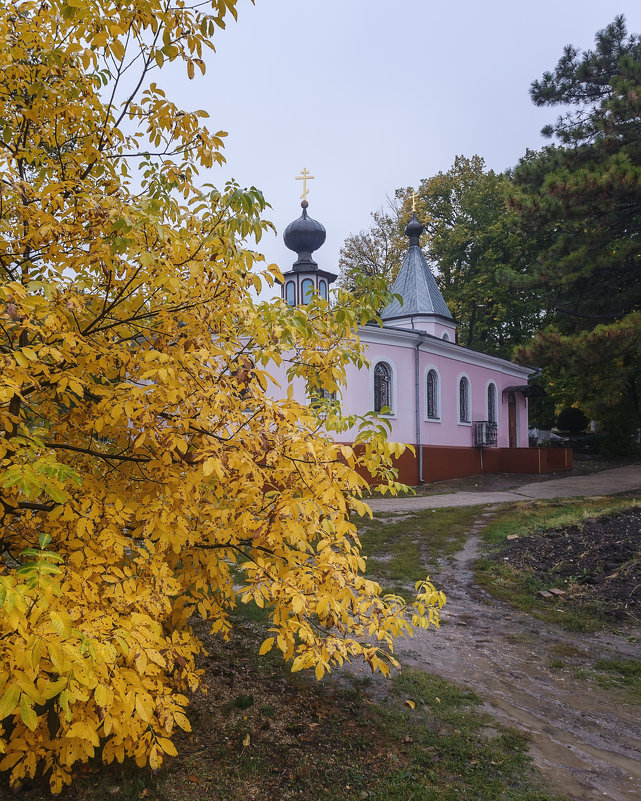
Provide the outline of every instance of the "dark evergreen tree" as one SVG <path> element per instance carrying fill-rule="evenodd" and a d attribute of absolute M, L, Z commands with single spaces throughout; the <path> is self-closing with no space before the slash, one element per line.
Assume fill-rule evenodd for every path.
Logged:
<path fill-rule="evenodd" d="M 607 425 L 625 426 L 631 434 L 640 423 L 639 384 L 641 325 L 641 39 L 627 32 L 623 17 L 619 17 L 596 35 L 595 49 L 581 52 L 568 44 L 554 71 L 546 73 L 530 87 L 532 99 L 539 106 L 564 106 L 564 112 L 541 132 L 557 141 L 538 153 L 528 152 L 513 173 L 518 192 L 513 203 L 526 238 L 535 238 L 541 247 L 538 258 L 532 263 L 529 278 L 511 276 L 517 285 L 535 287 L 555 313 L 555 324 L 539 334 L 532 346 L 521 350 L 520 356 L 548 367 L 549 374 L 561 377 L 567 401 L 581 401 L 586 411 Z M 574 390 L 575 398 L 567 398 L 568 387 Z"/>
<path fill-rule="evenodd" d="M 513 213 L 506 203 L 512 191 L 510 176 L 486 170 L 484 160 L 478 156 L 467 158 L 458 155 L 449 171 L 422 181 L 418 193 L 425 216 L 428 237 L 426 249 L 437 269 L 437 279 L 445 300 L 459 323 L 459 341 L 468 347 L 508 358 L 512 356 L 514 347 L 528 340 L 541 327 L 544 311 L 531 289 L 514 287 L 504 280 L 504 273 L 508 268 L 517 274 L 526 269 L 530 261 L 531 243 L 519 236 Z"/>

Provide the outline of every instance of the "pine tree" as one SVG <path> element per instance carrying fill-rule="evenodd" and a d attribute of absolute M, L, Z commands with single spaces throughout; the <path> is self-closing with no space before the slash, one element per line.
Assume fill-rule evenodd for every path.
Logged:
<path fill-rule="evenodd" d="M 521 355 L 564 376 L 565 391 L 572 387 L 577 397 L 564 399 L 581 402 L 599 421 L 635 429 L 641 419 L 638 346 L 641 335 L 641 76 L 641 39 L 636 35 L 628 35 L 623 16 L 596 34 L 595 49 L 582 52 L 569 44 L 553 72 L 547 72 L 531 86 L 531 97 L 538 106 L 564 106 L 568 109 L 542 131 L 544 135 L 558 140 L 538 153 L 527 153 L 513 173 L 518 192 L 514 200 L 525 237 L 534 237 L 541 243 L 538 259 L 532 263 L 528 284 L 537 290 L 555 312 L 555 326 L 539 334 L 533 346 L 522 351 Z M 605 360 L 613 369 L 603 368 Z"/>

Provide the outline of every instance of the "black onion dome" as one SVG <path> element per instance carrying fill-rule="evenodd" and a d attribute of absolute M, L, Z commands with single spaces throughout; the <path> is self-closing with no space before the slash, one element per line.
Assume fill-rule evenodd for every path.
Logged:
<path fill-rule="evenodd" d="M 307 202 L 303 201 L 302 205 L 303 209 L 302 215 L 296 220 L 290 223 L 285 230 L 283 237 L 286 246 L 291 250 L 297 253 L 298 258 L 294 265 L 300 269 L 307 268 L 317 268 L 317 263 L 312 259 L 311 254 L 322 246 L 326 238 L 326 229 L 322 224 L 307 215 Z"/>
<path fill-rule="evenodd" d="M 405 233 L 410 240 L 409 245 L 419 245 L 419 238 L 424 229 L 420 222 L 418 220 L 414 212 L 410 221 L 405 229 Z"/>

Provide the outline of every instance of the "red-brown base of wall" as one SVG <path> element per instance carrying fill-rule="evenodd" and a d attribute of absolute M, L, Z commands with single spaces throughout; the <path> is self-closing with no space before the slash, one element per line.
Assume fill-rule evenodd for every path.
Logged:
<path fill-rule="evenodd" d="M 423 446 L 423 482 L 428 483 L 448 479 L 476 475 L 484 473 L 531 473 L 540 474 L 570 470 L 573 466 L 573 453 L 571 449 L 557 448 L 488 448 L 484 449 L 459 447 Z M 413 487 L 419 484 L 418 456 L 408 450 L 394 463 L 399 472 L 399 481 Z"/>

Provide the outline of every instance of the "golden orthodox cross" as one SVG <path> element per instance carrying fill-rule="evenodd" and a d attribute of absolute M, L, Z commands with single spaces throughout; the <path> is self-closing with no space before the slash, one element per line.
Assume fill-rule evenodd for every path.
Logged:
<path fill-rule="evenodd" d="M 303 191 L 300 197 L 302 200 L 306 200 L 306 197 L 309 191 L 307 188 L 307 181 L 315 178 L 311 175 L 306 168 L 303 168 L 301 175 L 296 176 L 296 180 L 303 180 Z"/>
<path fill-rule="evenodd" d="M 416 213 L 416 204 L 417 196 L 416 192 L 413 192 L 411 196 L 412 200 L 412 211 Z"/>

